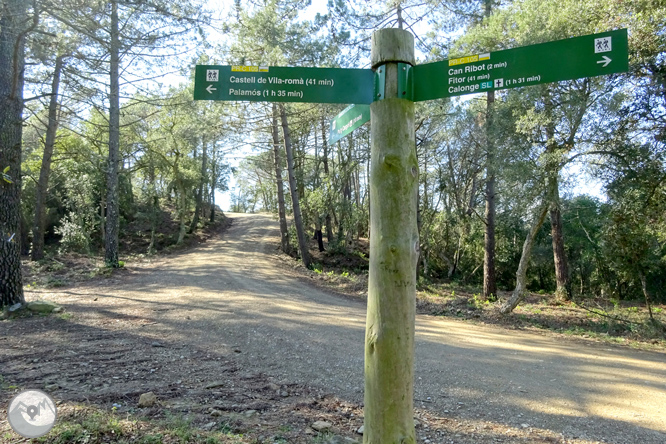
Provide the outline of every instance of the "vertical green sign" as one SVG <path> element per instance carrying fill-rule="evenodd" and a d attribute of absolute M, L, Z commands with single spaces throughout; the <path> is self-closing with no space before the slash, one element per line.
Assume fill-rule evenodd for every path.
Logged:
<path fill-rule="evenodd" d="M 349 134 L 370 120 L 370 105 L 350 105 L 337 115 L 330 123 L 329 140 L 329 144 L 332 145 L 343 137 Z"/>
<path fill-rule="evenodd" d="M 511 49 L 475 55 L 414 66 L 412 69 L 414 93 L 414 101 L 422 101 L 453 96 L 511 88 L 624 72 L 628 71 L 628 35 L 626 29 L 612 31 Z"/>

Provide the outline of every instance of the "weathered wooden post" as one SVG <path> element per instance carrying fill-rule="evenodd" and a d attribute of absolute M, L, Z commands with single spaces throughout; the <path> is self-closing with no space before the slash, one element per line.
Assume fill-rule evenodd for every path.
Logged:
<path fill-rule="evenodd" d="M 383 29 L 373 33 L 371 59 L 373 68 L 380 75 L 378 100 L 371 104 L 371 144 L 370 203 L 370 263 L 365 350 L 365 417 L 364 444 L 411 444 L 416 443 L 413 416 L 413 371 L 416 271 L 419 249 L 417 214 L 418 165 L 415 147 L 414 122 L 414 102 L 409 100 L 405 85 L 409 69 L 414 63 L 414 38 L 409 32 L 399 29 Z"/>

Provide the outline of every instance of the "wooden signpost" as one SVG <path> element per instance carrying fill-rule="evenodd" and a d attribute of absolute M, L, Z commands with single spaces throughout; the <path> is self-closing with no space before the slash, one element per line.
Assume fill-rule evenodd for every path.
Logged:
<path fill-rule="evenodd" d="M 415 444 L 413 401 L 416 268 L 419 252 L 419 241 L 416 218 L 417 208 L 418 168 L 414 132 L 414 102 L 628 71 L 628 46 L 626 29 L 414 66 L 414 38 L 409 32 L 398 29 L 381 29 L 372 35 L 372 69 L 304 68 L 201 65 L 196 67 L 194 95 L 197 100 L 333 103 L 354 103 L 333 120 L 329 140 L 337 141 L 367 121 L 367 104 L 370 110 L 371 131 L 370 218 L 370 258 L 365 349 L 365 421 L 364 444 Z"/>

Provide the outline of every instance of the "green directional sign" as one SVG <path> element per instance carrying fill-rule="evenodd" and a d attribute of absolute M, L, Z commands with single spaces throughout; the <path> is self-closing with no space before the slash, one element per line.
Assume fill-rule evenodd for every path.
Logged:
<path fill-rule="evenodd" d="M 626 29 L 612 31 L 511 49 L 486 53 L 414 66 L 404 65 L 398 80 L 402 82 L 403 98 L 419 101 L 589 77 L 628 71 L 628 38 Z M 194 99 L 202 100 L 331 103 L 350 103 L 366 105 L 383 98 L 381 94 L 375 96 L 374 86 L 376 76 L 381 90 L 383 76 L 380 69 L 377 75 L 369 69 L 197 65 L 195 75 Z"/>
<path fill-rule="evenodd" d="M 337 115 L 330 123 L 329 140 L 329 144 L 331 145 L 361 126 L 370 120 L 370 105 L 350 105 Z"/>
<path fill-rule="evenodd" d="M 414 66 L 410 71 L 413 82 L 413 101 L 422 101 L 453 96 L 540 84 L 624 72 L 628 71 L 628 38 L 626 29 L 613 31 L 499 51 Z"/>
<path fill-rule="evenodd" d="M 195 75 L 194 98 L 198 100 L 287 102 L 371 104 L 373 99 L 373 84 L 374 74 L 372 70 L 366 69 L 275 67 L 240 66 L 197 65 Z"/>

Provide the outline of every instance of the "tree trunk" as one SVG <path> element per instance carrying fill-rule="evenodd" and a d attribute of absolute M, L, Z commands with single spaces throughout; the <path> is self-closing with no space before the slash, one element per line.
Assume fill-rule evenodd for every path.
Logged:
<path fill-rule="evenodd" d="M 329 177 L 328 150 L 328 142 L 325 130 L 325 122 L 322 116 L 321 126 L 323 145 L 323 155 L 322 160 L 324 168 L 324 172 L 327 178 Z M 325 225 L 327 241 L 330 244 L 333 240 L 332 224 L 331 220 L 330 209 L 327 204 L 327 209 L 325 217 Z M 329 196 L 326 196 L 327 201 Z"/>
<path fill-rule="evenodd" d="M 497 290 L 495 264 L 495 172 L 495 150 L 491 130 L 493 122 L 492 113 L 492 107 L 495 99 L 493 91 L 487 93 L 487 108 L 486 131 L 487 154 L 486 161 L 486 193 L 484 245 L 483 294 L 487 299 L 493 301 L 497 300 Z"/>
<path fill-rule="evenodd" d="M 280 155 L 278 127 L 278 114 L 277 105 L 273 104 L 272 107 L 273 112 L 272 119 L 272 132 L 273 142 L 274 160 L 276 179 L 277 194 L 278 200 L 278 210 L 281 238 L 281 248 L 283 252 L 288 254 L 290 249 L 288 228 L 286 218 L 286 214 L 284 193 L 282 177 L 282 163 Z"/>
<path fill-rule="evenodd" d="M 150 242 L 147 250 L 148 254 L 154 254 L 156 251 L 155 243 L 156 239 L 156 234 L 158 227 L 158 219 L 159 201 L 156 189 L 156 173 L 152 151 L 148 151 L 149 165 L 148 169 L 149 191 L 149 198 L 151 206 L 150 216 L 151 222 L 151 233 Z"/>
<path fill-rule="evenodd" d="M 210 204 L 209 199 L 210 193 L 208 187 L 208 182 L 206 181 L 203 186 L 202 191 L 202 196 L 201 213 L 200 217 L 203 219 L 207 219 L 209 216 Z"/>
<path fill-rule="evenodd" d="M 649 295 L 647 288 L 647 283 L 646 278 L 643 272 L 639 270 L 639 279 L 640 277 L 642 291 L 644 295 L 646 306 L 648 309 L 650 320 L 654 323 L 655 321 L 652 310 L 651 303 Z"/>
<path fill-rule="evenodd" d="M 210 222 L 213 223 L 215 222 L 215 193 L 217 181 L 217 163 L 214 156 L 211 170 L 212 174 L 211 183 L 210 206 Z M 215 149 L 212 153 L 215 154 Z"/>
<path fill-rule="evenodd" d="M 207 179 L 206 177 L 207 167 L 207 145 L 205 140 L 202 140 L 202 153 L 201 174 L 199 186 L 196 196 L 195 210 L 189 230 L 190 233 L 193 233 L 197 226 L 199 222 L 203 198 L 204 189 L 204 185 Z"/>
<path fill-rule="evenodd" d="M 559 202 L 559 191 L 557 174 L 550 178 L 551 197 L 550 210 L 551 231 L 552 243 L 557 284 L 556 297 L 566 300 L 571 300 L 571 286 L 565 249 L 562 225 L 561 212 Z"/>
<path fill-rule="evenodd" d="M 120 106 L 119 95 L 120 91 L 119 80 L 120 51 L 118 5 L 117 0 L 111 0 L 111 21 L 110 72 L 109 117 L 109 151 L 108 155 L 106 228 L 105 245 L 105 262 L 108 267 L 118 267 L 119 205 L 118 171 L 120 127 Z"/>
<path fill-rule="evenodd" d="M 340 174 L 341 186 L 340 192 L 342 196 L 342 204 L 339 211 L 337 240 L 343 248 L 346 254 L 349 246 L 347 232 L 351 229 L 350 225 L 351 215 L 351 195 L 349 165 L 350 165 L 349 156 L 345 156 L 341 140 L 337 142 L 338 151 L 338 162 Z M 349 137 L 349 151 L 351 151 L 353 142 L 353 138 Z"/>
<path fill-rule="evenodd" d="M 455 270 L 455 268 L 453 262 L 446 256 L 444 254 L 440 254 L 440 257 L 447 263 L 448 269 L 447 275 L 448 279 L 451 279 Z"/>
<path fill-rule="evenodd" d="M 214 223 L 215 221 L 215 214 L 216 208 L 214 193 L 214 189 L 211 193 L 210 213 L 210 215 L 209 219 L 210 223 Z"/>
<path fill-rule="evenodd" d="M 369 223 L 371 205 L 370 186 L 369 187 L 370 181 L 370 175 L 371 155 L 368 155 L 366 165 L 366 190 L 367 196 L 368 216 L 367 238 L 370 239 L 370 233 L 371 227 Z M 369 146 L 371 145 L 370 138 L 370 133 L 368 133 L 367 144 Z M 418 202 L 418 196 L 417 197 L 417 204 Z M 418 195 L 418 191 L 417 194 Z"/>
<path fill-rule="evenodd" d="M 371 130 L 372 134 L 370 188 L 370 260 L 365 344 L 364 444 L 414 444 L 416 440 L 413 417 L 414 339 L 416 272 L 419 250 L 417 214 L 418 162 L 416 155 L 414 128 L 414 102 L 398 98 L 398 61 L 414 63 L 413 36 L 406 31 L 388 28 L 372 33 L 372 68 L 385 70 L 386 85 L 383 99 L 371 104 Z"/>
<path fill-rule="evenodd" d="M 319 169 L 320 161 L 317 128 L 316 123 L 314 126 L 315 156 L 314 177 L 314 186 L 317 190 L 321 188 L 320 172 Z M 318 248 L 320 252 L 326 251 L 323 244 L 323 236 L 322 231 L 321 216 L 320 212 L 315 209 L 314 212 L 313 217 L 315 225 L 315 232 L 314 237 L 318 243 Z M 325 135 L 322 131 L 322 143 L 326 143 L 325 139 Z"/>
<path fill-rule="evenodd" d="M 317 229 L 315 232 L 315 236 L 317 240 L 318 244 L 318 248 L 320 252 L 324 252 L 325 250 L 325 248 L 323 242 L 323 236 L 322 231 L 321 229 Z"/>
<path fill-rule="evenodd" d="M 305 154 L 300 152 L 299 147 L 303 145 L 303 143 L 299 143 L 298 139 L 296 144 L 292 144 L 292 155 L 294 155 L 294 174 L 296 178 L 297 182 L 297 187 L 299 200 L 305 198 L 305 186 L 303 170 L 303 165 Z"/>
<path fill-rule="evenodd" d="M 546 126 L 546 133 L 549 143 L 546 148 L 547 158 L 547 190 L 550 207 L 551 232 L 555 269 L 557 286 L 556 293 L 556 297 L 566 300 L 571 300 L 571 290 L 564 241 L 560 208 L 559 191 L 559 183 L 558 179 L 560 167 L 560 161 L 557 155 L 558 147 L 555 141 L 555 123 L 551 117 L 551 121 Z M 549 115 L 552 114 L 553 103 L 549 94 L 547 94 L 544 99 L 546 111 Z"/>
<path fill-rule="evenodd" d="M 20 252 L 21 256 L 29 255 L 30 249 L 29 235 L 30 233 L 29 224 L 27 220 L 23 211 L 21 211 L 20 216 L 20 231 L 21 235 L 20 240 Z"/>
<path fill-rule="evenodd" d="M 429 272 L 427 253 L 427 249 L 426 245 L 428 240 L 428 235 L 424 236 L 423 227 L 423 215 L 429 207 L 428 186 L 428 155 L 427 150 L 424 150 L 423 164 L 423 168 L 420 174 L 420 181 L 422 178 L 423 184 L 423 199 L 421 199 L 420 184 L 417 190 L 417 228 L 422 244 L 420 250 L 420 255 L 417 270 L 417 276 L 422 276 L 427 277 Z"/>
<path fill-rule="evenodd" d="M 106 201 L 103 192 L 101 197 L 100 204 L 100 231 L 102 244 L 105 244 L 106 231 L 105 228 L 105 223 L 106 213 L 105 215 L 106 207 Z"/>
<path fill-rule="evenodd" d="M 179 207 L 178 211 L 179 217 L 179 233 L 177 241 L 178 245 L 183 244 L 187 230 L 186 220 L 187 206 L 187 190 L 183 185 L 180 180 L 178 185 L 179 201 Z"/>
<path fill-rule="evenodd" d="M 360 175 L 359 168 L 360 167 L 356 166 L 355 177 L 355 198 L 357 210 L 358 212 L 362 212 L 361 201 L 361 194 Z M 357 227 L 356 240 L 359 240 L 363 235 L 364 225 L 361 221 L 361 217 L 357 222 Z"/>
<path fill-rule="evenodd" d="M 31 255 L 31 259 L 36 262 L 44 257 L 45 203 L 48 190 L 48 185 L 56 134 L 58 126 L 58 99 L 60 79 L 63 63 L 63 56 L 57 56 L 55 64 L 48 114 L 48 124 L 45 139 L 44 151 L 36 191 L 35 210 L 33 226 L 33 239 Z"/>
<path fill-rule="evenodd" d="M 0 173 L 4 173 L 0 177 L 0 308 L 24 302 L 20 256 L 20 222 L 21 158 L 23 97 L 24 37 L 21 30 L 26 20 L 26 2 L 22 0 L 5 0 L 0 11 Z"/>
<path fill-rule="evenodd" d="M 495 261 L 495 251 L 496 247 L 495 236 L 495 212 L 496 214 L 495 195 L 495 149 L 494 138 L 492 134 L 493 126 L 493 105 L 495 101 L 495 92 L 490 90 L 487 94 L 486 144 L 487 153 L 486 162 L 486 190 L 485 195 L 486 201 L 485 214 L 484 243 L 483 294 L 488 300 L 493 301 L 497 300 L 497 291 Z M 493 0 L 484 0 L 485 17 L 490 17 L 492 13 Z"/>
<path fill-rule="evenodd" d="M 534 240 L 540 228 L 543 224 L 549 207 L 545 204 L 539 211 L 538 215 L 534 222 L 532 227 L 525 240 L 519 265 L 516 275 L 516 286 L 511 296 L 500 309 L 501 314 L 507 314 L 513 311 L 523 298 L 526 291 L 526 276 Z"/>
<path fill-rule="evenodd" d="M 294 215 L 294 220 L 296 227 L 300 252 L 303 263 L 306 268 L 310 268 L 310 258 L 307 243 L 307 238 L 304 229 L 301 215 L 296 178 L 294 174 L 294 163 L 291 140 L 285 107 L 281 103 L 279 106 L 281 120 L 283 131 L 285 149 L 287 157 L 287 164 L 293 211 Z"/>

